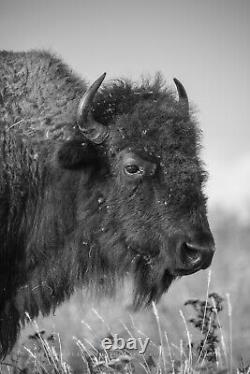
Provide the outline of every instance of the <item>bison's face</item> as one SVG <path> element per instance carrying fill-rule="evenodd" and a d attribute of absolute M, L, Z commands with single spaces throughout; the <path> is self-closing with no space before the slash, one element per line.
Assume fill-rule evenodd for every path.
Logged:
<path fill-rule="evenodd" d="M 105 226 L 101 241 L 104 248 L 103 253 L 106 262 L 116 261 L 116 267 L 121 267 L 125 272 L 128 268 L 121 262 L 123 258 L 130 262 L 134 273 L 136 284 L 136 303 L 149 302 L 158 299 L 176 277 L 193 273 L 210 265 L 214 252 L 214 242 L 206 216 L 206 200 L 202 191 L 206 175 L 199 159 L 199 131 L 189 113 L 186 93 L 180 82 L 176 81 L 180 101 L 176 102 L 170 94 L 164 94 L 157 100 L 149 98 L 138 102 L 131 111 L 114 117 L 106 127 L 93 119 L 89 112 L 90 103 L 104 76 L 94 83 L 85 95 L 79 106 L 78 121 L 80 130 L 99 151 L 105 161 L 105 183 L 103 184 L 104 208 L 100 210 L 101 224 Z M 92 151 L 93 158 L 100 157 Z"/>
<path fill-rule="evenodd" d="M 214 251 L 214 242 L 206 216 L 206 200 L 203 194 L 202 189 L 206 175 L 202 168 L 198 155 L 198 131 L 194 123 L 172 104 L 172 111 L 160 102 L 146 102 L 138 105 L 132 113 L 120 117 L 110 129 L 109 143 L 112 187 L 110 191 L 109 204 L 113 209 L 113 214 L 124 239 L 124 250 L 134 254 L 135 273 L 138 289 L 138 303 L 143 299 L 147 301 L 159 298 L 175 277 L 194 273 L 201 269 L 205 269 L 210 265 Z"/>

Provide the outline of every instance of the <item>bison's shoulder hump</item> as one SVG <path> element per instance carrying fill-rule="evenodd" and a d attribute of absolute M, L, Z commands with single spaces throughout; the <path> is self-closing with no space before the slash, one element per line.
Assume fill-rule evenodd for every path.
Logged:
<path fill-rule="evenodd" d="M 0 97 L 1 103 L 0 112 L 1 118 L 9 124 L 13 130 L 19 130 L 39 138 L 47 135 L 55 129 L 60 128 L 61 123 L 74 124 L 75 118 L 76 108 L 81 97 L 86 90 L 87 84 L 75 74 L 61 59 L 49 52 L 35 50 L 26 52 L 10 52 L 4 51 L 0 52 Z"/>

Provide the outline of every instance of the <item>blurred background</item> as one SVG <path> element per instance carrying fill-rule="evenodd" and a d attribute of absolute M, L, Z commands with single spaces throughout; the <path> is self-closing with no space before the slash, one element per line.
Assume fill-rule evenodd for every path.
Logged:
<path fill-rule="evenodd" d="M 250 262 L 250 188 L 250 149 L 249 145 L 250 131 L 249 115 L 250 57 L 250 2 L 246 0 L 153 0 L 73 0 L 42 0 L 0 0 L 0 49 L 19 51 L 33 49 L 48 49 L 60 56 L 81 76 L 91 81 L 106 71 L 109 78 L 128 77 L 138 81 L 143 73 L 153 75 L 157 71 L 161 71 L 169 85 L 174 88 L 172 77 L 180 79 L 184 84 L 190 99 L 194 103 L 203 133 L 203 157 L 210 175 L 207 187 L 209 215 L 217 246 L 217 252 L 212 268 L 210 289 L 218 292 L 223 296 L 230 295 L 233 313 L 233 344 L 234 354 L 238 359 L 250 350 L 250 306 L 249 295 L 250 273 L 248 269 Z M 105 326 L 90 308 L 91 302 L 80 292 L 49 318 L 38 323 L 43 327 L 60 332 L 67 348 L 72 344 L 72 335 L 86 334 L 87 328 L 81 321 L 86 319 L 98 332 L 95 336 L 105 334 Z M 174 341 L 178 341 L 183 335 L 183 322 L 179 316 L 179 310 L 188 298 L 206 297 L 208 272 L 203 272 L 177 281 L 159 305 L 162 321 Z M 129 299 L 118 294 L 116 301 L 105 300 L 98 306 L 93 303 L 108 324 L 121 329 L 120 319 L 126 322 L 130 308 Z M 151 310 L 134 315 L 140 329 L 154 336 L 155 327 L 152 321 Z M 225 314 L 225 328 L 228 322 Z"/>

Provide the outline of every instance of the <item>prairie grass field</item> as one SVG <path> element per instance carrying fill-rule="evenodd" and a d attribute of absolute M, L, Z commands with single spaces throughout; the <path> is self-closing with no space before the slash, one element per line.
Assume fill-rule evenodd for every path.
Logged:
<path fill-rule="evenodd" d="M 250 256 L 249 248 L 250 238 L 250 226 L 234 216 L 219 210 L 214 210 L 210 217 L 211 224 L 216 243 L 216 253 L 211 269 L 175 281 L 168 293 L 164 295 L 158 305 L 135 313 L 132 309 L 131 300 L 131 285 L 127 281 L 113 299 L 94 297 L 81 290 L 77 291 L 71 298 L 57 309 L 54 315 L 45 318 L 41 317 L 24 327 L 14 352 L 5 361 L 6 365 L 1 366 L 1 372 L 14 373 L 18 372 L 57 373 L 71 372 L 76 373 L 94 372 L 177 373 L 197 373 L 201 372 L 234 373 L 249 373 L 250 357 L 250 310 L 249 289 L 250 273 L 248 269 Z M 214 315 L 215 323 L 214 335 L 218 341 L 215 345 L 215 359 L 211 361 L 204 356 L 201 364 L 197 348 L 202 339 L 201 331 L 188 321 L 197 317 L 197 312 L 192 305 L 184 305 L 187 300 L 207 300 L 206 308 L 214 298 L 208 300 L 207 296 L 214 292 L 222 297 L 222 310 L 218 309 Z M 143 357 L 137 352 L 119 352 L 115 352 L 125 363 L 116 368 L 117 358 L 100 355 L 102 338 L 113 335 L 113 333 L 125 338 L 132 336 L 149 337 L 150 342 Z M 48 359 L 50 355 L 55 355 L 60 365 Z M 203 350 L 207 350 L 208 333 L 203 342 Z M 39 365 L 43 360 L 50 362 L 49 366 Z M 92 363 L 92 370 L 87 363 L 89 359 Z M 111 364 L 101 367 L 104 361 Z M 45 354 L 44 347 L 48 344 Z"/>

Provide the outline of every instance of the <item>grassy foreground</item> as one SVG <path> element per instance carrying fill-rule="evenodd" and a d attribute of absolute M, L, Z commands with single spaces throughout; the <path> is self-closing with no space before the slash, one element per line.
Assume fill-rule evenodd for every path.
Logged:
<path fill-rule="evenodd" d="M 149 374 L 182 373 L 250 373 L 250 306 L 249 293 L 250 273 L 248 267 L 250 256 L 250 227 L 234 218 L 216 211 L 211 219 L 216 225 L 213 229 L 217 246 L 217 252 L 211 270 L 183 278 L 174 284 L 158 305 L 153 305 L 151 309 L 137 313 L 132 313 L 130 306 L 131 299 L 126 289 L 113 300 L 93 301 L 80 291 L 73 296 L 71 300 L 56 311 L 56 315 L 45 319 L 39 318 L 36 322 L 32 322 L 23 332 L 15 350 L 0 366 L 0 373 L 90 373 L 145 373 Z M 133 337 L 149 338 L 150 342 L 144 354 L 139 354 L 137 350 L 104 350 L 101 345 L 101 340 L 108 335 L 111 339 L 116 334 L 126 339 Z"/>
<path fill-rule="evenodd" d="M 250 366 L 242 361 L 237 369 L 233 365 L 232 342 L 232 313 L 230 300 L 228 294 L 226 300 L 216 293 L 209 293 L 210 274 L 209 273 L 207 296 L 205 300 L 194 299 L 186 301 L 185 306 L 191 310 L 191 318 L 187 318 L 181 309 L 180 316 L 186 336 L 184 340 L 180 340 L 179 345 L 172 343 L 169 339 L 167 331 L 163 330 L 157 306 L 153 303 L 152 310 L 155 321 L 159 342 L 150 341 L 144 354 L 135 349 L 116 349 L 106 350 L 101 347 L 97 348 L 87 339 L 73 339 L 78 351 L 78 368 L 73 368 L 64 359 L 60 337 L 57 333 L 48 335 L 45 331 L 40 331 L 38 325 L 32 322 L 36 332 L 29 336 L 25 345 L 1 365 L 1 373 L 37 373 L 41 374 L 48 373 L 87 373 L 91 374 L 100 373 L 141 373 L 150 374 L 181 373 L 185 374 L 192 373 L 239 373 L 250 374 Z M 129 338 L 145 338 L 145 334 L 135 327 L 132 317 L 130 326 L 123 324 L 124 330 Z M 224 310 L 227 314 L 230 330 L 228 342 L 224 335 L 220 317 Z M 105 324 L 103 319 L 95 309 L 91 311 Z M 109 336 L 110 340 L 114 339 L 111 330 Z"/>

